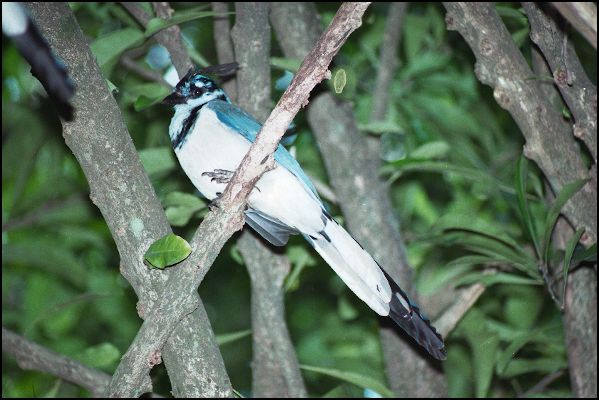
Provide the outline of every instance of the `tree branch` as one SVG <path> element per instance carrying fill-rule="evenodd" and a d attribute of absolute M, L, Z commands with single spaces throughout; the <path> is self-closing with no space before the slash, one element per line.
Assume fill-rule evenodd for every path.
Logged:
<path fill-rule="evenodd" d="M 284 295 L 284 279 L 290 271 L 290 263 L 285 255 L 276 255 L 250 231 L 246 229 L 236 244 L 245 261 L 252 282 L 252 324 L 253 328 L 252 395 L 256 397 L 278 398 L 299 397 L 307 397 L 307 393 L 299 367 L 298 361 L 285 322 Z M 270 26 L 268 21 L 269 7 L 268 3 L 236 3 L 236 18 L 232 33 L 236 57 L 240 65 L 237 77 L 238 104 L 262 122 L 267 117 L 271 108 L 270 49 Z"/>
<path fill-rule="evenodd" d="M 171 57 L 171 61 L 178 73 L 181 78 L 193 65 L 189 56 L 182 42 L 181 35 L 181 31 L 178 25 L 174 25 L 155 34 L 156 40 L 168 50 Z M 124 8 L 145 28 L 148 23 L 153 17 L 147 14 L 143 8 L 137 2 L 121 2 Z M 154 2 L 152 3 L 156 16 L 168 20 L 172 16 L 172 10 L 168 2 Z"/>
<path fill-rule="evenodd" d="M 409 3 L 401 2 L 394 2 L 390 4 L 387 19 L 386 26 L 380 51 L 380 61 L 375 88 L 373 95 L 373 103 L 371 116 L 371 120 L 376 121 L 383 120 L 386 116 L 389 105 L 389 101 L 391 85 L 397 65 L 397 60 L 398 46 L 400 41 L 403 24 L 403 20 Z"/>
<path fill-rule="evenodd" d="M 130 282 L 139 298 L 138 312 L 142 318 L 161 298 L 162 289 L 168 277 L 182 274 L 177 268 L 167 271 L 150 270 L 143 262 L 144 252 L 151 244 L 171 231 L 162 207 L 140 162 L 117 105 L 108 88 L 85 38 L 66 3 L 30 3 L 29 7 L 38 25 L 56 53 L 69 67 L 70 75 L 78 86 L 73 102 L 76 112 L 75 121 L 63 125 L 65 140 L 80 164 L 90 185 L 90 197 L 102 213 L 111 231 L 121 257 L 121 273 Z M 164 347 L 146 355 L 145 363 L 158 363 L 162 354 L 176 394 L 194 396 L 226 396 L 231 394 L 231 388 L 217 344 L 204 309 L 198 295 L 186 296 L 186 318 L 179 318 L 177 327 Z M 138 395 L 151 390 L 150 376 L 146 373 L 138 381 L 132 394 Z"/>
<path fill-rule="evenodd" d="M 597 90 L 586 74 L 578 58 L 572 43 L 568 38 L 562 27 L 560 27 L 548 10 L 543 10 L 540 4 L 526 2 L 522 4 L 526 11 L 531 27 L 530 35 L 531 39 L 540 49 L 551 70 L 554 82 L 573 115 L 575 123 L 572 132 L 585 143 L 591 154 L 596 165 L 597 161 Z"/>
<path fill-rule="evenodd" d="M 219 201 L 219 208 L 206 216 L 190 243 L 193 251 L 187 259 L 175 268 L 178 274 L 172 274 L 165 285 L 161 298 L 149 312 L 130 348 L 123 357 L 111 382 L 109 396 L 129 396 L 139 393 L 139 387 L 152 366 L 150 360 L 154 359 L 177 323 L 188 311 L 188 296 L 196 292 L 197 288 L 223 246 L 233 233 L 243 227 L 243 214 L 247 198 L 254 184 L 265 171 L 271 168 L 273 161 L 272 155 L 280 139 L 293 118 L 308 98 L 310 92 L 319 82 L 330 74 L 327 69 L 333 57 L 350 34 L 361 25 L 361 18 L 369 3 L 343 3 L 333 20 L 312 51 L 305 59 L 295 77 L 262 128 L 250 150 L 243 160 Z"/>
<path fill-rule="evenodd" d="M 392 210 L 387 185 L 378 179 L 380 164 L 378 149 L 369 147 L 366 139 L 358 129 L 351 105 L 338 100 L 329 93 L 323 93 L 312 100 L 308 112 L 308 119 L 316 138 L 335 192 L 342 201 L 340 205 L 351 233 L 396 280 L 407 290 L 411 290 L 411 269 L 407 263 L 397 220 Z M 405 341 L 399 338 L 396 328 L 388 326 L 381 329 L 383 347 L 388 379 L 393 390 L 401 397 L 441 397 L 447 394 L 442 374 Z M 272 7 L 271 22 L 277 34 L 277 38 L 286 57 L 301 59 L 316 40 L 320 30 L 318 16 L 312 3 L 274 3 Z"/>
<path fill-rule="evenodd" d="M 110 376 L 103 372 L 89 367 L 68 357 L 59 354 L 45 348 L 3 327 L 2 328 L 2 351 L 15 357 L 20 368 L 27 370 L 32 370 L 41 372 L 56 376 L 82 387 L 89 391 L 95 397 L 100 397 L 104 389 L 110 381 Z"/>
<path fill-rule="evenodd" d="M 212 10 L 219 15 L 214 17 L 214 40 L 219 64 L 224 64 L 236 61 L 235 58 L 230 32 L 231 32 L 228 11 L 229 13 L 229 4 L 226 2 L 212 2 Z M 231 100 L 235 103 L 237 96 L 236 79 L 230 79 L 223 83 L 223 88 Z"/>
<path fill-rule="evenodd" d="M 478 79 L 494 89 L 494 96 L 499 105 L 511 113 L 526 140 L 523 154 L 535 161 L 549 181 L 554 192 L 558 192 L 568 183 L 589 177 L 571 132 L 561 123 L 561 115 L 553 110 L 549 101 L 543 94 L 538 82 L 532 79 L 533 74 L 491 3 L 451 3 L 444 3 L 447 10 L 446 21 L 448 29 L 458 31 L 468 43 L 477 58 L 476 71 Z M 589 182 L 564 206 L 564 214 L 576 228 L 585 228 L 588 243 L 595 242 L 597 237 L 597 196 L 596 183 Z"/>
<path fill-rule="evenodd" d="M 585 38 L 596 50 L 597 48 L 597 12 L 596 5 L 591 2 L 552 2 L 552 4 Z"/>

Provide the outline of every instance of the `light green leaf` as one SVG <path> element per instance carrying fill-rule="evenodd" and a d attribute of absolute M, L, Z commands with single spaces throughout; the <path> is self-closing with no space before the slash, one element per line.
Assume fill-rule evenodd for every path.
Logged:
<path fill-rule="evenodd" d="M 270 61 L 270 65 L 275 68 L 282 70 L 290 71 L 290 72 L 294 73 L 298 71 L 301 64 L 301 60 L 289 58 L 275 57 L 271 57 Z"/>
<path fill-rule="evenodd" d="M 194 214 L 198 211 L 206 207 L 206 203 L 198 197 L 194 195 L 182 192 L 170 192 L 164 199 L 163 204 L 166 208 L 166 213 L 169 223 L 174 226 L 182 226 L 186 225 Z"/>
<path fill-rule="evenodd" d="M 465 275 L 456 280 L 455 285 L 469 285 L 473 283 L 481 283 L 487 287 L 496 284 L 506 284 L 529 285 L 542 285 L 543 283 L 542 279 L 533 279 L 508 273 L 502 273 L 486 274 L 479 272 L 473 272 Z"/>
<path fill-rule="evenodd" d="M 146 252 L 144 256 L 145 261 L 150 267 L 162 269 L 180 262 L 188 257 L 192 250 L 188 242 L 184 239 L 176 235 L 171 233 L 153 243 Z"/>
<path fill-rule="evenodd" d="M 217 16 L 228 16 L 232 12 L 222 13 L 216 13 L 212 11 L 202 11 L 206 6 L 200 6 L 202 7 L 175 12 L 169 20 L 156 17 L 151 19 L 148 23 L 144 34 L 146 38 L 150 37 L 156 33 L 171 26 L 176 25 L 196 19 Z"/>
<path fill-rule="evenodd" d="M 342 68 L 337 70 L 334 76 L 333 84 L 335 92 L 335 93 L 339 94 L 342 93 L 345 86 L 347 82 L 347 76 L 345 70 Z"/>
<path fill-rule="evenodd" d="M 543 261 L 548 263 L 551 235 L 551 234 L 562 209 L 569 199 L 573 197 L 588 181 L 588 179 L 579 179 L 564 186 L 556 198 L 554 203 L 549 210 L 545 221 L 543 241 L 543 254 L 544 256 Z"/>
<path fill-rule="evenodd" d="M 95 40 L 90 46 L 93 53 L 96 57 L 99 65 L 102 67 L 118 59 L 122 52 L 132 47 L 142 43 L 144 39 L 143 33 L 139 30 L 134 28 L 126 28 L 112 32 Z"/>
<path fill-rule="evenodd" d="M 171 171 L 176 168 L 176 165 L 172 149 L 169 147 L 166 146 L 162 147 L 148 148 L 139 151 L 140 160 L 147 174 L 151 176 L 157 174 Z"/>
<path fill-rule="evenodd" d="M 107 368 L 111 367 L 120 359 L 121 353 L 118 348 L 111 343 L 104 342 L 98 345 L 87 348 L 77 357 L 80 361 L 89 366 L 95 368 Z"/>
<path fill-rule="evenodd" d="M 340 379 L 366 389 L 371 389 L 381 394 L 386 397 L 395 397 L 395 394 L 383 384 L 375 379 L 354 372 L 337 370 L 335 369 L 318 367 L 306 365 L 300 365 L 300 368 L 304 370 L 318 373 Z"/>
<path fill-rule="evenodd" d="M 410 157 L 417 159 L 429 159 L 442 158 L 446 156 L 450 149 L 450 147 L 448 143 L 444 141 L 434 141 L 432 142 L 428 142 L 422 145 L 411 152 Z"/>
<path fill-rule="evenodd" d="M 252 331 L 251 329 L 247 329 L 249 330 L 244 330 L 236 332 L 216 335 L 217 344 L 220 346 L 242 339 L 251 335 Z"/>
<path fill-rule="evenodd" d="M 539 244 L 539 239 L 535 224 L 529 206 L 527 198 L 527 181 L 528 171 L 526 158 L 522 155 L 518 161 L 516 168 L 516 178 L 515 176 L 516 191 L 518 200 L 518 204 L 523 221 L 529 236 L 532 239 L 536 253 L 539 258 L 541 257 L 541 248 Z"/>
<path fill-rule="evenodd" d="M 402 128 L 395 122 L 391 120 L 387 120 L 383 121 L 375 121 L 367 123 L 362 124 L 358 124 L 358 128 L 362 131 L 367 132 L 373 134 L 379 134 L 390 133 L 403 134 L 404 132 Z"/>

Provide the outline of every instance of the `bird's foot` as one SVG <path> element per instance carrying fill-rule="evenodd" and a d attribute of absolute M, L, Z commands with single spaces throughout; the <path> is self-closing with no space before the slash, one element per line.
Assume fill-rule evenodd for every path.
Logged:
<path fill-rule="evenodd" d="M 216 195 L 217 195 L 207 206 L 210 211 L 215 211 L 220 208 L 220 198 L 222 194 L 221 192 L 217 192 Z"/>
<path fill-rule="evenodd" d="M 224 184 L 228 184 L 234 173 L 234 171 L 232 171 L 221 169 L 216 169 L 210 172 L 204 172 L 203 171 L 202 176 L 207 176 L 211 178 L 211 182 L 212 182 L 216 181 L 217 183 Z"/>

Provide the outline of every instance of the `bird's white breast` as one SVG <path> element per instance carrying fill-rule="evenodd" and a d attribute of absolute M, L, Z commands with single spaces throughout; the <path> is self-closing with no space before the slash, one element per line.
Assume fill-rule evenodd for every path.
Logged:
<path fill-rule="evenodd" d="M 202 172 L 211 172 L 217 169 L 235 171 L 251 146 L 249 141 L 223 124 L 209 107 L 204 107 L 199 113 L 195 124 L 181 147 L 174 150 L 183 169 L 194 185 L 205 197 L 212 200 L 225 190 L 226 184 L 212 181 L 209 176 L 202 176 Z M 267 172 L 257 183 L 248 200 L 249 206 L 307 234 L 315 234 L 323 229 L 322 210 L 320 203 L 292 173 L 277 164 L 274 170 Z M 170 127 L 180 125 L 174 117 Z"/>

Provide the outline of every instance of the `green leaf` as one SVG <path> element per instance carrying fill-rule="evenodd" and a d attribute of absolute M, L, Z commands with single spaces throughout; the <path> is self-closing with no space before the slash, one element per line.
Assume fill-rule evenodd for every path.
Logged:
<path fill-rule="evenodd" d="M 306 365 L 300 365 L 301 369 L 322 374 L 343 380 L 365 389 L 371 389 L 381 394 L 386 397 L 395 397 L 395 394 L 383 384 L 375 379 L 356 373 L 347 371 L 343 371 L 329 368 L 325 368 Z"/>
<path fill-rule="evenodd" d="M 216 13 L 212 11 L 204 11 L 205 5 L 197 8 L 175 12 L 170 19 L 166 20 L 158 17 L 153 18 L 148 22 L 144 36 L 147 38 L 162 30 L 174 25 L 176 25 L 196 19 L 217 16 L 227 16 L 233 12 L 221 13 Z"/>
<path fill-rule="evenodd" d="M 90 46 L 93 53 L 96 57 L 99 65 L 103 67 L 112 62 L 116 61 L 122 52 L 143 42 L 144 36 L 140 30 L 133 28 L 125 28 L 123 29 L 112 32 L 95 40 Z"/>
<path fill-rule="evenodd" d="M 576 265 L 580 264 L 582 262 L 595 262 L 596 264 L 597 258 L 597 242 L 587 249 L 582 246 L 577 246 L 572 259 L 571 264 Z"/>
<path fill-rule="evenodd" d="M 121 353 L 118 348 L 111 343 L 103 343 L 98 345 L 87 348 L 77 357 L 80 361 L 89 366 L 95 368 L 108 368 L 114 366 L 116 362 L 120 359 Z"/>
<path fill-rule="evenodd" d="M 294 73 L 298 71 L 301 64 L 301 60 L 289 58 L 275 57 L 271 57 L 270 61 L 270 65 L 275 68 L 277 68 L 281 70 L 285 70 Z"/>
<path fill-rule="evenodd" d="M 170 233 L 152 244 L 147 251 L 144 256 L 145 261 L 152 267 L 162 269 L 180 262 L 188 257 L 192 250 L 188 242 L 184 239 L 174 234 Z"/>
<path fill-rule="evenodd" d="M 402 128 L 394 121 L 390 120 L 385 120 L 383 121 L 375 121 L 367 123 L 358 124 L 358 128 L 362 131 L 367 132 L 373 134 L 379 134 L 390 133 L 403 134 L 404 132 Z"/>
<path fill-rule="evenodd" d="M 172 91 L 165 86 L 158 83 L 150 82 L 136 85 L 128 89 L 128 91 L 137 98 L 134 103 L 134 108 L 136 111 L 140 111 L 158 103 Z"/>
<path fill-rule="evenodd" d="M 568 275 L 571 264 L 573 254 L 576 247 L 581 237 L 584 232 L 584 228 L 579 228 L 573 236 L 568 242 L 565 252 L 563 263 L 563 278 L 562 301 L 562 305 L 566 304 L 565 303 L 565 299 L 567 286 Z"/>
<path fill-rule="evenodd" d="M 345 86 L 347 82 L 347 76 L 345 71 L 342 67 L 336 71 L 336 72 L 334 76 L 333 83 L 335 93 L 339 94 L 342 93 Z"/>
<path fill-rule="evenodd" d="M 194 195 L 182 192 L 175 192 L 168 193 L 162 204 L 166 207 L 166 213 L 169 223 L 174 226 L 183 226 L 187 224 L 193 215 L 196 212 L 206 207 L 206 203 L 198 197 Z"/>
<path fill-rule="evenodd" d="M 156 174 L 168 172 L 174 170 L 176 167 L 176 163 L 174 158 L 172 148 L 165 146 L 163 147 L 148 148 L 139 151 L 140 160 L 147 174 L 151 176 Z"/>
<path fill-rule="evenodd" d="M 217 344 L 220 346 L 239 340 L 251 335 L 252 331 L 251 329 L 247 329 L 249 330 L 244 330 L 236 332 L 216 335 Z"/>
<path fill-rule="evenodd" d="M 545 221 L 543 241 L 543 254 L 544 256 L 543 261 L 548 263 L 551 235 L 551 234 L 562 209 L 569 199 L 573 197 L 588 181 L 588 179 L 579 179 L 564 186 L 556 198 L 554 203 L 549 210 Z"/>
<path fill-rule="evenodd" d="M 481 312 L 476 309 L 471 309 L 460 324 L 465 331 L 467 338 L 472 350 L 472 359 L 475 382 L 476 397 L 486 397 L 491 383 L 495 362 L 496 355 L 499 344 L 499 337 L 489 329 L 486 322 L 486 316 Z"/>
<path fill-rule="evenodd" d="M 522 334 L 513 338 L 507 348 L 505 349 L 499 354 L 496 366 L 496 371 L 498 375 L 502 375 L 511 361 L 514 359 L 518 351 L 522 348 L 529 342 L 533 340 L 534 338 L 533 334 L 529 333 L 525 333 L 527 334 Z"/>
<path fill-rule="evenodd" d="M 520 213 L 529 236 L 532 239 L 536 253 L 539 258 L 541 257 L 541 248 L 539 244 L 539 239 L 536 227 L 527 200 L 527 177 L 528 175 L 527 160 L 522 154 L 516 166 L 516 191 Z"/>
<path fill-rule="evenodd" d="M 481 283 L 487 287 L 496 284 L 506 284 L 529 285 L 542 285 L 543 283 L 542 279 L 532 279 L 508 273 L 503 273 L 485 274 L 481 272 L 473 272 L 465 275 L 456 280 L 455 285 L 469 285 L 473 283 Z"/>
<path fill-rule="evenodd" d="M 422 145 L 411 152 L 410 157 L 417 159 L 429 159 L 442 158 L 446 156 L 450 149 L 450 147 L 448 143 L 444 141 L 434 141 L 432 142 L 428 142 Z"/>

